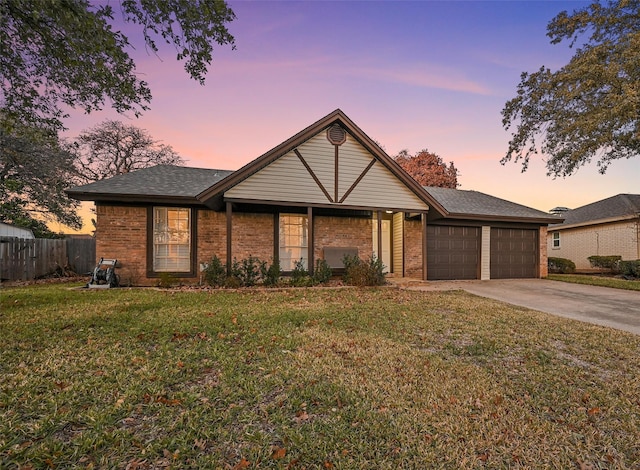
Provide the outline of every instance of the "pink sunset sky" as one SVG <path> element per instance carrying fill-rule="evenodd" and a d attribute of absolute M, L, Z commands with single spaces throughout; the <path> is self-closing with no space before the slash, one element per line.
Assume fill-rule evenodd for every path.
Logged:
<path fill-rule="evenodd" d="M 511 134 L 501 124 L 501 111 L 506 101 L 515 96 L 522 71 L 535 72 L 542 64 L 554 70 L 566 63 L 574 52 L 565 44 L 551 45 L 546 35 L 546 24 L 559 12 L 584 7 L 588 1 L 363 1 L 301 2 L 233 1 L 229 3 L 238 18 L 228 26 L 236 41 L 236 50 L 217 45 L 204 87 L 187 77 L 171 46 L 163 47 L 157 56 L 140 46 L 130 52 L 137 65 L 139 75 L 150 84 L 153 95 L 151 109 L 138 119 L 108 111 L 86 115 L 75 111 L 67 122 L 69 138 L 107 118 L 115 118 L 148 130 L 154 138 L 172 146 L 187 162 L 187 166 L 236 170 L 335 109 L 340 108 L 362 129 L 392 156 L 405 148 L 412 153 L 426 148 L 458 167 L 460 189 L 480 191 L 545 211 L 557 206 L 576 207 L 620 193 L 639 192 L 640 159 L 615 161 L 604 176 L 599 173 L 594 161 L 571 177 L 554 179 L 546 175 L 543 157 L 533 162 L 524 174 L 519 164 L 500 165 Z M 140 32 L 127 26 L 131 42 L 139 44 Z"/>

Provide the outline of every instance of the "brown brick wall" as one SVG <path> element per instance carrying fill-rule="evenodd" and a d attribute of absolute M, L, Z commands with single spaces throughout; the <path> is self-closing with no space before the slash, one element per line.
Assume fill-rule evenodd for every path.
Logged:
<path fill-rule="evenodd" d="M 96 237 L 97 257 L 115 258 L 119 260 L 118 273 L 124 285 L 156 285 L 159 279 L 146 277 L 147 253 L 147 207 L 97 205 Z M 360 218 L 316 216 L 314 220 L 314 258 L 321 259 L 323 247 L 356 246 L 361 258 L 369 258 L 373 250 L 372 219 Z M 234 213 L 232 231 L 233 257 L 238 260 L 252 256 L 271 262 L 274 250 L 274 214 Z M 198 210 L 197 221 L 197 270 L 200 263 L 206 263 L 216 254 L 224 264 L 226 260 L 226 213 L 207 210 Z M 405 268 L 407 276 L 422 277 L 421 221 L 405 221 Z M 196 283 L 199 279 L 199 272 L 195 278 L 179 278 L 183 283 Z"/>
<path fill-rule="evenodd" d="M 97 205 L 96 210 L 96 258 L 118 258 L 118 265 L 117 272 L 123 285 L 147 285 L 146 278 L 147 232 L 147 207 L 111 206 Z"/>
<path fill-rule="evenodd" d="M 198 226 L 197 242 L 198 270 L 200 263 L 209 263 L 215 254 L 223 263 L 226 263 L 226 213 L 209 210 L 198 210 L 198 215 L 197 228 Z"/>
<path fill-rule="evenodd" d="M 423 260 L 422 239 L 422 222 L 420 219 L 416 220 L 406 220 L 404 225 L 405 233 L 404 249 L 405 275 L 407 277 L 422 279 Z"/>
<path fill-rule="evenodd" d="M 274 214 L 233 213 L 232 238 L 232 257 L 239 261 L 250 256 L 256 257 L 271 264 L 274 252 Z M 226 237 L 225 239 L 225 249 L 226 251 Z"/>
<path fill-rule="evenodd" d="M 314 259 L 323 259 L 323 253 L 322 251 L 324 247 L 357 247 L 359 258 L 368 259 L 373 253 L 372 219 L 362 218 L 335 217 L 323 216 L 314 216 Z"/>

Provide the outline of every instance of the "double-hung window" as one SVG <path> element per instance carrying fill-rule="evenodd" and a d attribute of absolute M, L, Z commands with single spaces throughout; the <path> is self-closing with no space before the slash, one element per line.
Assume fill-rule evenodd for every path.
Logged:
<path fill-rule="evenodd" d="M 279 219 L 279 260 L 281 269 L 286 272 L 295 270 L 296 262 L 301 261 L 305 269 L 308 269 L 308 218 L 306 215 L 292 214 L 280 214 Z"/>
<path fill-rule="evenodd" d="M 552 248 L 556 249 L 559 248 L 560 248 L 560 232 L 553 232 L 552 235 Z"/>
<path fill-rule="evenodd" d="M 191 242 L 192 238 L 191 229 L 191 209 L 187 208 L 159 207 L 153 207 L 153 272 L 191 272 Z"/>

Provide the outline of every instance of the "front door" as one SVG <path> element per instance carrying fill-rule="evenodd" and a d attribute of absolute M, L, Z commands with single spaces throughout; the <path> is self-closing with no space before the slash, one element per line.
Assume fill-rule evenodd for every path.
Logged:
<path fill-rule="evenodd" d="M 378 228 L 377 219 L 374 219 L 373 228 L 373 251 L 377 258 L 381 259 L 385 267 L 383 272 L 387 273 L 391 272 L 391 260 L 392 256 L 391 245 L 391 221 L 383 218 L 381 230 L 382 248 L 382 253 L 378 254 Z"/>

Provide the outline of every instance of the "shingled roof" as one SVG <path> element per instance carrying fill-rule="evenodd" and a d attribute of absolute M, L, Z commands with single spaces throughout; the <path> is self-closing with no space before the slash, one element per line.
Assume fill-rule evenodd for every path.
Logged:
<path fill-rule="evenodd" d="M 199 195 L 235 172 L 227 170 L 195 168 L 169 165 L 159 165 L 66 190 L 70 196 L 79 200 L 146 202 L 181 202 L 201 204 Z M 562 219 L 544 212 L 476 191 L 434 187 L 425 187 L 424 189 L 433 203 L 434 210 L 429 213 L 431 218 L 452 218 L 465 219 L 526 221 L 538 223 L 552 223 Z M 640 196 L 623 195 L 636 197 L 636 207 L 640 206 Z"/>
<path fill-rule="evenodd" d="M 233 171 L 226 170 L 206 169 L 167 165 L 159 165 L 139 170 L 70 189 L 66 192 L 72 197 L 82 200 L 120 200 L 126 198 L 132 201 L 142 200 L 146 201 L 167 199 L 197 202 L 196 196 L 216 183 L 233 173 Z"/>
<path fill-rule="evenodd" d="M 528 219 L 532 222 L 552 223 L 562 219 L 548 213 L 483 193 L 477 191 L 435 187 L 424 187 L 425 191 L 437 202 L 444 216 L 448 218 L 475 219 L 492 219 L 517 220 Z"/>
<path fill-rule="evenodd" d="M 560 229 L 578 226 L 636 218 L 640 217 L 640 194 L 619 194 L 563 213 L 564 223 L 552 226 L 553 228 Z"/>

